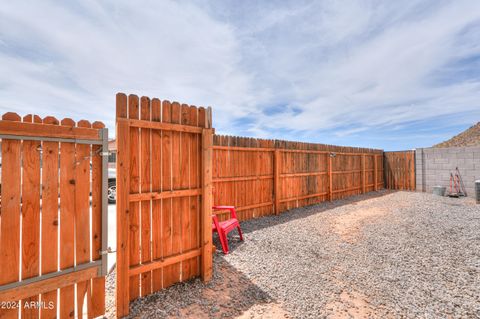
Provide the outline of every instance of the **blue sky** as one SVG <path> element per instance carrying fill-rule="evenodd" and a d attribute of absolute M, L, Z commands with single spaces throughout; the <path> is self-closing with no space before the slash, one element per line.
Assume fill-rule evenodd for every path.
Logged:
<path fill-rule="evenodd" d="M 31 1 L 4 1 L 0 7 L 0 112 L 15 111 L 21 114 L 31 113 L 103 121 L 113 130 L 115 93 L 119 91 L 178 101 L 199 106 L 212 106 L 217 133 L 380 148 L 394 150 L 428 146 L 449 138 L 480 120 L 480 1 L 232 1 L 100 1 L 86 0 L 77 2 Z"/>

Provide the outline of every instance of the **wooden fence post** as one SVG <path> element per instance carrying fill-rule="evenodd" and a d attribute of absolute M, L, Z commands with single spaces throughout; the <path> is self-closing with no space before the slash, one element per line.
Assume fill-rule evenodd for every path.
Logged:
<path fill-rule="evenodd" d="M 365 180 L 366 176 L 365 167 L 365 154 L 362 154 L 361 164 L 362 168 L 362 193 L 365 193 Z"/>
<path fill-rule="evenodd" d="M 281 150 L 277 149 L 275 149 L 274 158 L 274 193 L 275 209 L 275 213 L 277 216 L 280 212 L 280 185 L 281 163 Z"/>
<path fill-rule="evenodd" d="M 377 191 L 377 173 L 378 175 L 377 168 L 377 154 L 374 154 L 374 190 Z"/>
<path fill-rule="evenodd" d="M 201 228 L 202 244 L 201 267 L 201 277 L 203 281 L 209 281 L 212 276 L 212 265 L 213 261 L 212 250 L 212 231 L 211 227 L 212 201 L 212 156 L 213 134 L 212 129 L 208 128 L 202 130 L 202 207 Z"/>
<path fill-rule="evenodd" d="M 130 167 L 129 160 L 130 156 L 129 151 L 129 125 L 125 122 L 117 122 L 116 128 L 117 146 L 117 240 L 117 254 L 116 277 L 116 316 L 121 317 L 126 316 L 129 312 L 129 250 L 128 246 L 129 226 L 129 181 Z M 127 114 L 127 98 L 125 94 L 117 94 L 117 118 L 126 118 Z"/>
<path fill-rule="evenodd" d="M 333 192 L 332 187 L 333 189 L 332 172 L 332 153 L 327 153 L 328 159 L 328 174 L 329 186 L 328 190 L 329 196 L 329 201 L 332 201 L 333 197 L 332 196 Z"/>

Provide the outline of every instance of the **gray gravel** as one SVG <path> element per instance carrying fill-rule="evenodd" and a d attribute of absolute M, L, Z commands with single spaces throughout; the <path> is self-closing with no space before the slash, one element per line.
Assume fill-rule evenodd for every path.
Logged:
<path fill-rule="evenodd" d="M 132 317 L 195 317 L 202 313 L 202 317 L 221 318 L 232 318 L 259 304 L 264 305 L 262 313 L 269 304 L 280 305 L 289 316 L 296 318 L 314 318 L 331 317 L 340 318 L 363 317 L 422 318 L 480 318 L 480 206 L 469 199 L 442 198 L 429 194 L 406 192 L 383 192 L 293 210 L 280 215 L 242 222 L 246 242 L 240 242 L 236 234 L 230 238 L 231 253 L 224 257 L 220 253 L 214 258 L 215 272 L 213 281 L 206 285 L 199 280 L 180 284 L 131 304 Z M 233 278 L 242 288 L 238 291 L 231 291 L 228 305 L 218 297 L 231 288 L 224 285 Z M 200 305 L 191 313 L 194 305 Z"/>
<path fill-rule="evenodd" d="M 236 247 L 226 260 L 246 275 L 287 309 L 294 318 L 317 318 L 344 313 L 345 317 L 354 316 L 425 318 L 480 318 L 480 205 L 475 205 L 472 200 L 444 198 L 422 193 L 402 192 L 390 193 L 382 192 L 382 196 L 365 200 L 366 195 L 342 201 L 299 209 L 274 217 L 244 222 L 242 226 L 246 233 L 246 243 Z M 366 211 L 367 218 L 351 222 L 351 216 L 361 215 Z M 346 231 L 338 227 L 342 222 L 348 226 Z"/>

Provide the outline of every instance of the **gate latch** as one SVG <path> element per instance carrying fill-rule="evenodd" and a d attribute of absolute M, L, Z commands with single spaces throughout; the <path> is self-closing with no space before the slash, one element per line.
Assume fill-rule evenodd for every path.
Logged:
<path fill-rule="evenodd" d="M 117 251 L 112 251 L 111 247 L 109 247 L 105 250 L 100 250 L 99 253 L 101 255 L 106 255 L 110 253 L 114 253 Z"/>

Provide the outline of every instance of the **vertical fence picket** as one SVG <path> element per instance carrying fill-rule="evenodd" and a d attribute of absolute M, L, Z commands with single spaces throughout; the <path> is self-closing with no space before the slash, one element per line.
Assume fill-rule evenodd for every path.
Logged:
<path fill-rule="evenodd" d="M 63 142 L 60 145 L 60 269 L 66 269 L 74 266 L 75 242 L 75 189 L 76 185 L 75 174 L 76 161 L 75 154 L 75 143 Z M 75 314 L 75 303 L 74 296 L 75 285 L 71 285 L 60 289 L 60 318 L 74 318 Z M 75 122 L 71 119 L 66 118 L 61 121 L 61 126 L 76 127 Z"/>
<path fill-rule="evenodd" d="M 172 254 L 177 254 L 181 253 L 182 245 L 181 238 L 182 230 L 182 208 L 183 198 L 172 198 L 172 235 L 173 239 L 172 244 Z M 181 133 L 174 131 L 171 138 L 172 154 L 171 171 L 172 169 L 172 189 L 176 190 L 181 188 L 181 175 L 182 177 L 181 166 L 182 157 L 181 150 Z M 180 124 L 181 116 L 180 104 L 177 102 L 173 102 L 171 110 L 171 122 L 175 124 Z M 171 274 L 175 283 L 181 280 L 181 262 L 172 265 Z"/>
<path fill-rule="evenodd" d="M 202 233 L 202 245 L 201 276 L 204 281 L 210 280 L 212 276 L 212 223 L 211 219 L 212 207 L 212 155 L 213 151 L 212 147 L 213 141 L 213 136 L 211 128 L 211 109 L 209 108 L 205 115 L 205 128 L 202 133 L 202 211 L 201 215 Z"/>
<path fill-rule="evenodd" d="M 91 238 L 92 244 L 92 261 L 100 260 L 101 258 L 100 252 L 102 249 L 102 237 L 101 239 L 102 230 L 102 152 L 106 152 L 109 150 L 103 150 L 101 145 L 92 145 L 92 167 L 91 171 L 92 179 L 91 183 L 92 195 L 92 213 L 91 224 L 92 234 Z M 89 309 L 89 317 L 97 317 L 102 315 L 105 311 L 105 276 L 91 279 L 91 309 Z M 99 130 L 104 128 L 106 126 L 101 122 L 93 122 L 92 127 Z"/>
<path fill-rule="evenodd" d="M 140 264 L 140 221 L 139 202 L 130 202 L 129 225 L 129 267 Z M 138 193 L 140 189 L 140 140 L 139 128 L 135 127 L 130 127 L 130 134 L 130 193 Z M 139 120 L 139 98 L 135 95 L 129 95 L 128 100 L 128 113 L 129 119 Z M 129 288 L 130 292 L 129 296 L 130 300 L 134 300 L 140 296 L 140 284 L 139 275 L 131 275 L 129 282 Z"/>
<path fill-rule="evenodd" d="M 151 174 L 152 192 L 160 192 L 162 185 L 162 142 L 162 130 L 152 130 L 151 135 Z M 152 200 L 152 259 L 155 260 L 162 257 L 162 246 L 163 248 L 162 231 L 163 227 L 162 222 L 162 206 L 161 200 Z M 151 103 L 151 122 L 160 122 L 162 113 L 161 106 L 161 100 L 154 98 Z M 162 287 L 162 278 L 163 268 L 152 270 L 152 291 L 154 292 L 159 291 Z"/>
<path fill-rule="evenodd" d="M 2 156 L 1 160 L 2 164 L 1 168 L 2 172 L 1 179 L 2 185 L 10 185 L 7 187 L 1 187 L 1 204 L 0 211 L 1 215 L 0 234 L 0 257 L 2 261 L 0 264 L 0 285 L 18 281 L 19 277 L 20 257 L 20 205 L 21 183 L 21 141 L 3 139 L 1 144 Z M 0 312 L 0 318 L 18 318 L 18 308 L 10 309 L 6 307 L 1 307 Z M 20 116 L 14 113 L 7 113 L 2 116 L 2 120 L 11 121 L 21 121 Z"/>
<path fill-rule="evenodd" d="M 75 163 L 75 216 L 75 221 L 76 265 L 90 262 L 90 209 L 89 205 L 90 199 L 90 174 L 91 146 L 87 144 L 76 144 Z M 83 318 L 83 309 L 86 301 L 87 310 L 91 308 L 91 285 L 90 280 L 77 283 L 77 314 L 78 318 Z M 77 123 L 77 127 L 91 128 L 91 123 L 85 120 L 82 120 Z"/>
<path fill-rule="evenodd" d="M 42 217 L 41 226 L 42 224 L 41 236 L 42 240 L 41 249 L 42 260 L 41 265 L 42 274 L 45 274 L 57 271 L 58 267 L 57 261 L 58 257 L 58 244 L 57 240 L 59 223 L 58 208 L 58 192 L 59 156 L 59 142 L 50 142 L 44 141 L 42 148 L 42 206 L 41 211 Z M 57 314 L 57 289 L 41 295 L 42 303 L 47 305 L 40 310 L 42 318 L 55 318 Z M 59 125 L 58 120 L 50 116 L 43 119 L 43 124 L 54 125 Z"/>
<path fill-rule="evenodd" d="M 22 154 L 23 173 L 22 182 L 22 279 L 34 277 L 39 275 L 40 241 L 40 177 L 41 179 L 40 165 L 41 141 L 23 141 Z M 38 308 L 34 307 L 21 307 L 21 318 L 38 318 L 39 312 Z M 30 114 L 23 118 L 23 122 L 32 123 L 43 123 L 39 116 Z M 28 304 L 29 305 L 33 302 L 39 302 L 38 294 L 22 301 L 22 305 Z"/>
<path fill-rule="evenodd" d="M 179 189 L 189 189 L 190 185 L 190 145 L 191 143 L 190 134 L 185 132 L 180 132 L 180 158 L 179 162 L 180 174 L 180 178 Z M 189 250 L 191 245 L 190 202 L 190 197 L 183 197 L 179 199 L 179 211 L 181 223 L 181 252 L 185 252 Z M 189 106 L 183 103 L 180 108 L 180 123 L 183 125 L 190 125 L 190 113 Z M 191 265 L 189 260 L 184 260 L 181 264 L 181 280 L 184 281 L 190 279 Z"/>
<path fill-rule="evenodd" d="M 189 189 L 196 189 L 200 188 L 200 183 L 199 185 L 200 177 L 199 175 L 200 171 L 200 160 L 201 148 L 199 148 L 199 134 L 192 134 L 190 138 L 190 166 L 189 170 L 190 172 Z M 199 218 L 200 220 L 200 195 L 190 196 L 190 210 L 191 236 L 190 249 L 200 248 L 200 242 L 199 244 L 200 237 L 199 233 L 200 227 Z M 199 257 L 195 257 L 190 260 L 190 275 L 191 277 L 199 275 Z M 198 127 L 198 109 L 194 106 L 189 107 L 190 117 L 190 125 Z"/>
<path fill-rule="evenodd" d="M 172 198 L 162 199 L 162 241 L 163 245 L 162 250 L 162 258 L 172 255 L 173 251 L 173 236 L 172 213 L 173 215 L 172 206 Z M 162 191 L 169 191 L 173 190 L 172 181 L 172 132 L 165 129 L 162 133 Z M 175 273 L 176 265 L 170 265 L 163 268 L 163 287 L 165 288 L 170 286 L 176 282 Z M 172 123 L 172 107 L 170 101 L 163 101 L 162 106 L 162 123 Z"/>
<path fill-rule="evenodd" d="M 116 115 L 117 121 L 116 125 L 117 149 L 117 219 L 117 253 L 116 276 L 116 316 L 121 317 L 126 316 L 129 311 L 130 292 L 129 287 L 129 254 L 130 250 L 129 243 L 129 236 L 130 208 L 129 204 L 130 182 L 130 135 L 128 123 L 119 120 L 128 118 L 127 100 L 127 96 L 121 92 L 116 95 Z"/>
<path fill-rule="evenodd" d="M 141 192 L 151 193 L 151 129 L 146 128 L 142 128 L 140 137 L 141 139 L 140 156 L 141 160 L 140 167 Z M 151 200 L 145 200 L 140 202 L 141 216 L 141 263 L 151 262 Z M 145 96 L 141 98 L 140 113 L 140 119 L 146 121 L 151 121 L 151 110 L 150 99 Z M 151 271 L 149 271 L 141 274 L 141 296 L 149 295 L 152 291 L 151 282 Z"/>

